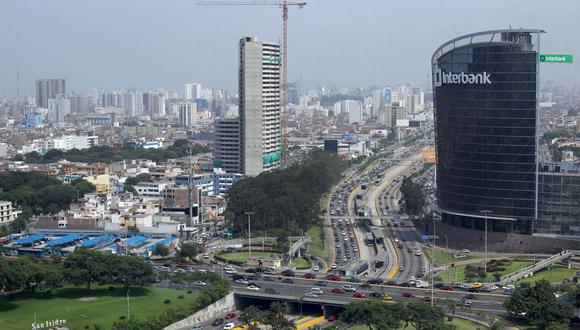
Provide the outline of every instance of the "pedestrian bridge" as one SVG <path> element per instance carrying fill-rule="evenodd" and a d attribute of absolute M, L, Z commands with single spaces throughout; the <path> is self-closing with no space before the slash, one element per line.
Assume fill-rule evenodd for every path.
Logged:
<path fill-rule="evenodd" d="M 567 260 L 568 268 L 572 267 L 571 266 L 571 258 L 576 256 L 580 256 L 580 250 L 565 250 L 561 252 L 541 261 L 512 273 L 501 277 L 500 282 L 502 285 L 515 282 L 521 279 L 532 275 L 536 272 L 553 265 Z"/>

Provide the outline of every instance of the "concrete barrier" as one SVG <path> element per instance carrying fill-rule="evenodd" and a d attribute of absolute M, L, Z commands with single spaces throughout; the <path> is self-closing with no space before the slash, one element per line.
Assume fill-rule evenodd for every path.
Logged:
<path fill-rule="evenodd" d="M 235 309 L 235 301 L 233 292 L 228 294 L 228 295 L 203 309 L 193 314 L 188 317 L 168 326 L 163 329 L 165 330 L 175 330 L 195 325 L 213 318 L 219 315 Z"/>

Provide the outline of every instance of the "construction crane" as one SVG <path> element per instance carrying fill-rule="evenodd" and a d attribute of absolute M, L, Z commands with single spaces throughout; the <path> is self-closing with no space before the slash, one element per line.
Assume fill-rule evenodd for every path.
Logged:
<path fill-rule="evenodd" d="M 226 6 L 231 5 L 274 5 L 282 8 L 283 27 L 282 50 L 282 75 L 283 79 L 282 84 L 282 91 L 283 95 L 282 102 L 282 110 L 283 120 L 282 124 L 283 132 L 283 161 L 282 168 L 288 165 L 288 113 L 287 109 L 288 99 L 288 23 L 288 6 L 295 6 L 302 9 L 306 4 L 306 2 L 298 2 L 283 0 L 255 0 L 253 1 L 199 1 L 197 5 L 222 5 Z"/>

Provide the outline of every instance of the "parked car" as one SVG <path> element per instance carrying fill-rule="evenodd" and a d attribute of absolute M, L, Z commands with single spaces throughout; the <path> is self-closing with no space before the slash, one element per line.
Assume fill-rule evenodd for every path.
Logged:
<path fill-rule="evenodd" d="M 231 312 L 225 315 L 227 316 L 223 317 L 227 320 L 235 318 L 237 316 L 235 312 Z"/>
<path fill-rule="evenodd" d="M 216 319 L 212 322 L 212 326 L 219 326 L 223 324 L 224 323 L 224 319 L 222 318 L 218 318 Z"/>
<path fill-rule="evenodd" d="M 221 328 L 224 330 L 229 330 L 234 329 L 235 325 L 234 323 L 230 322 L 226 324 Z"/>

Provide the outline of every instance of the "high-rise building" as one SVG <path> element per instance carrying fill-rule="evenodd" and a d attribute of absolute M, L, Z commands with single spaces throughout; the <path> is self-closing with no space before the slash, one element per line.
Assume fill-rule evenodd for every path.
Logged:
<path fill-rule="evenodd" d="M 57 95 L 56 98 L 48 100 L 48 116 L 50 120 L 54 123 L 58 123 L 65 122 L 66 117 L 71 111 L 71 103 L 69 99 L 61 95 Z"/>
<path fill-rule="evenodd" d="M 538 206 L 537 195 L 538 173 L 537 158 L 537 104 L 539 36 L 544 31 L 519 29 L 489 31 L 466 35 L 449 41 L 437 49 L 432 57 L 437 161 L 437 198 L 443 221 L 455 225 L 484 230 L 486 221 L 489 229 L 495 231 L 531 233 Z"/>
<path fill-rule="evenodd" d="M 202 85 L 199 83 L 189 83 L 185 84 L 185 99 L 188 100 L 195 100 L 201 98 Z"/>
<path fill-rule="evenodd" d="M 221 119 L 216 119 L 214 123 L 215 128 L 214 133 L 215 138 L 214 143 L 214 161 L 216 167 L 220 167 L 228 173 L 241 173 L 240 152 L 240 125 L 239 118 L 223 118 Z"/>
<path fill-rule="evenodd" d="M 147 92 L 143 94 L 143 113 L 149 115 L 155 118 L 159 118 L 165 116 L 166 112 L 165 105 L 165 95 L 161 92 Z"/>
<path fill-rule="evenodd" d="M 123 95 L 123 107 L 125 116 L 129 118 L 132 117 L 139 116 L 143 114 L 143 94 L 139 92 L 130 92 Z"/>
<path fill-rule="evenodd" d="M 37 79 L 36 82 L 36 105 L 43 108 L 48 108 L 48 99 L 55 99 L 57 95 L 66 95 L 65 79 Z"/>
<path fill-rule="evenodd" d="M 280 66 L 281 62 L 279 45 L 259 41 L 254 37 L 245 37 L 240 40 L 239 63 L 239 108 L 241 143 L 241 161 L 243 174 L 252 176 L 257 175 L 264 171 L 269 171 L 279 167 L 281 155 L 281 118 L 280 95 Z"/>
<path fill-rule="evenodd" d="M 185 127 L 192 127 L 197 125 L 197 104 L 191 101 L 187 101 L 179 103 L 179 125 Z"/>
<path fill-rule="evenodd" d="M 71 105 L 71 113 L 84 116 L 85 115 L 89 112 L 90 106 L 90 101 L 88 97 L 77 95 L 72 95 L 68 97 L 70 101 Z"/>

